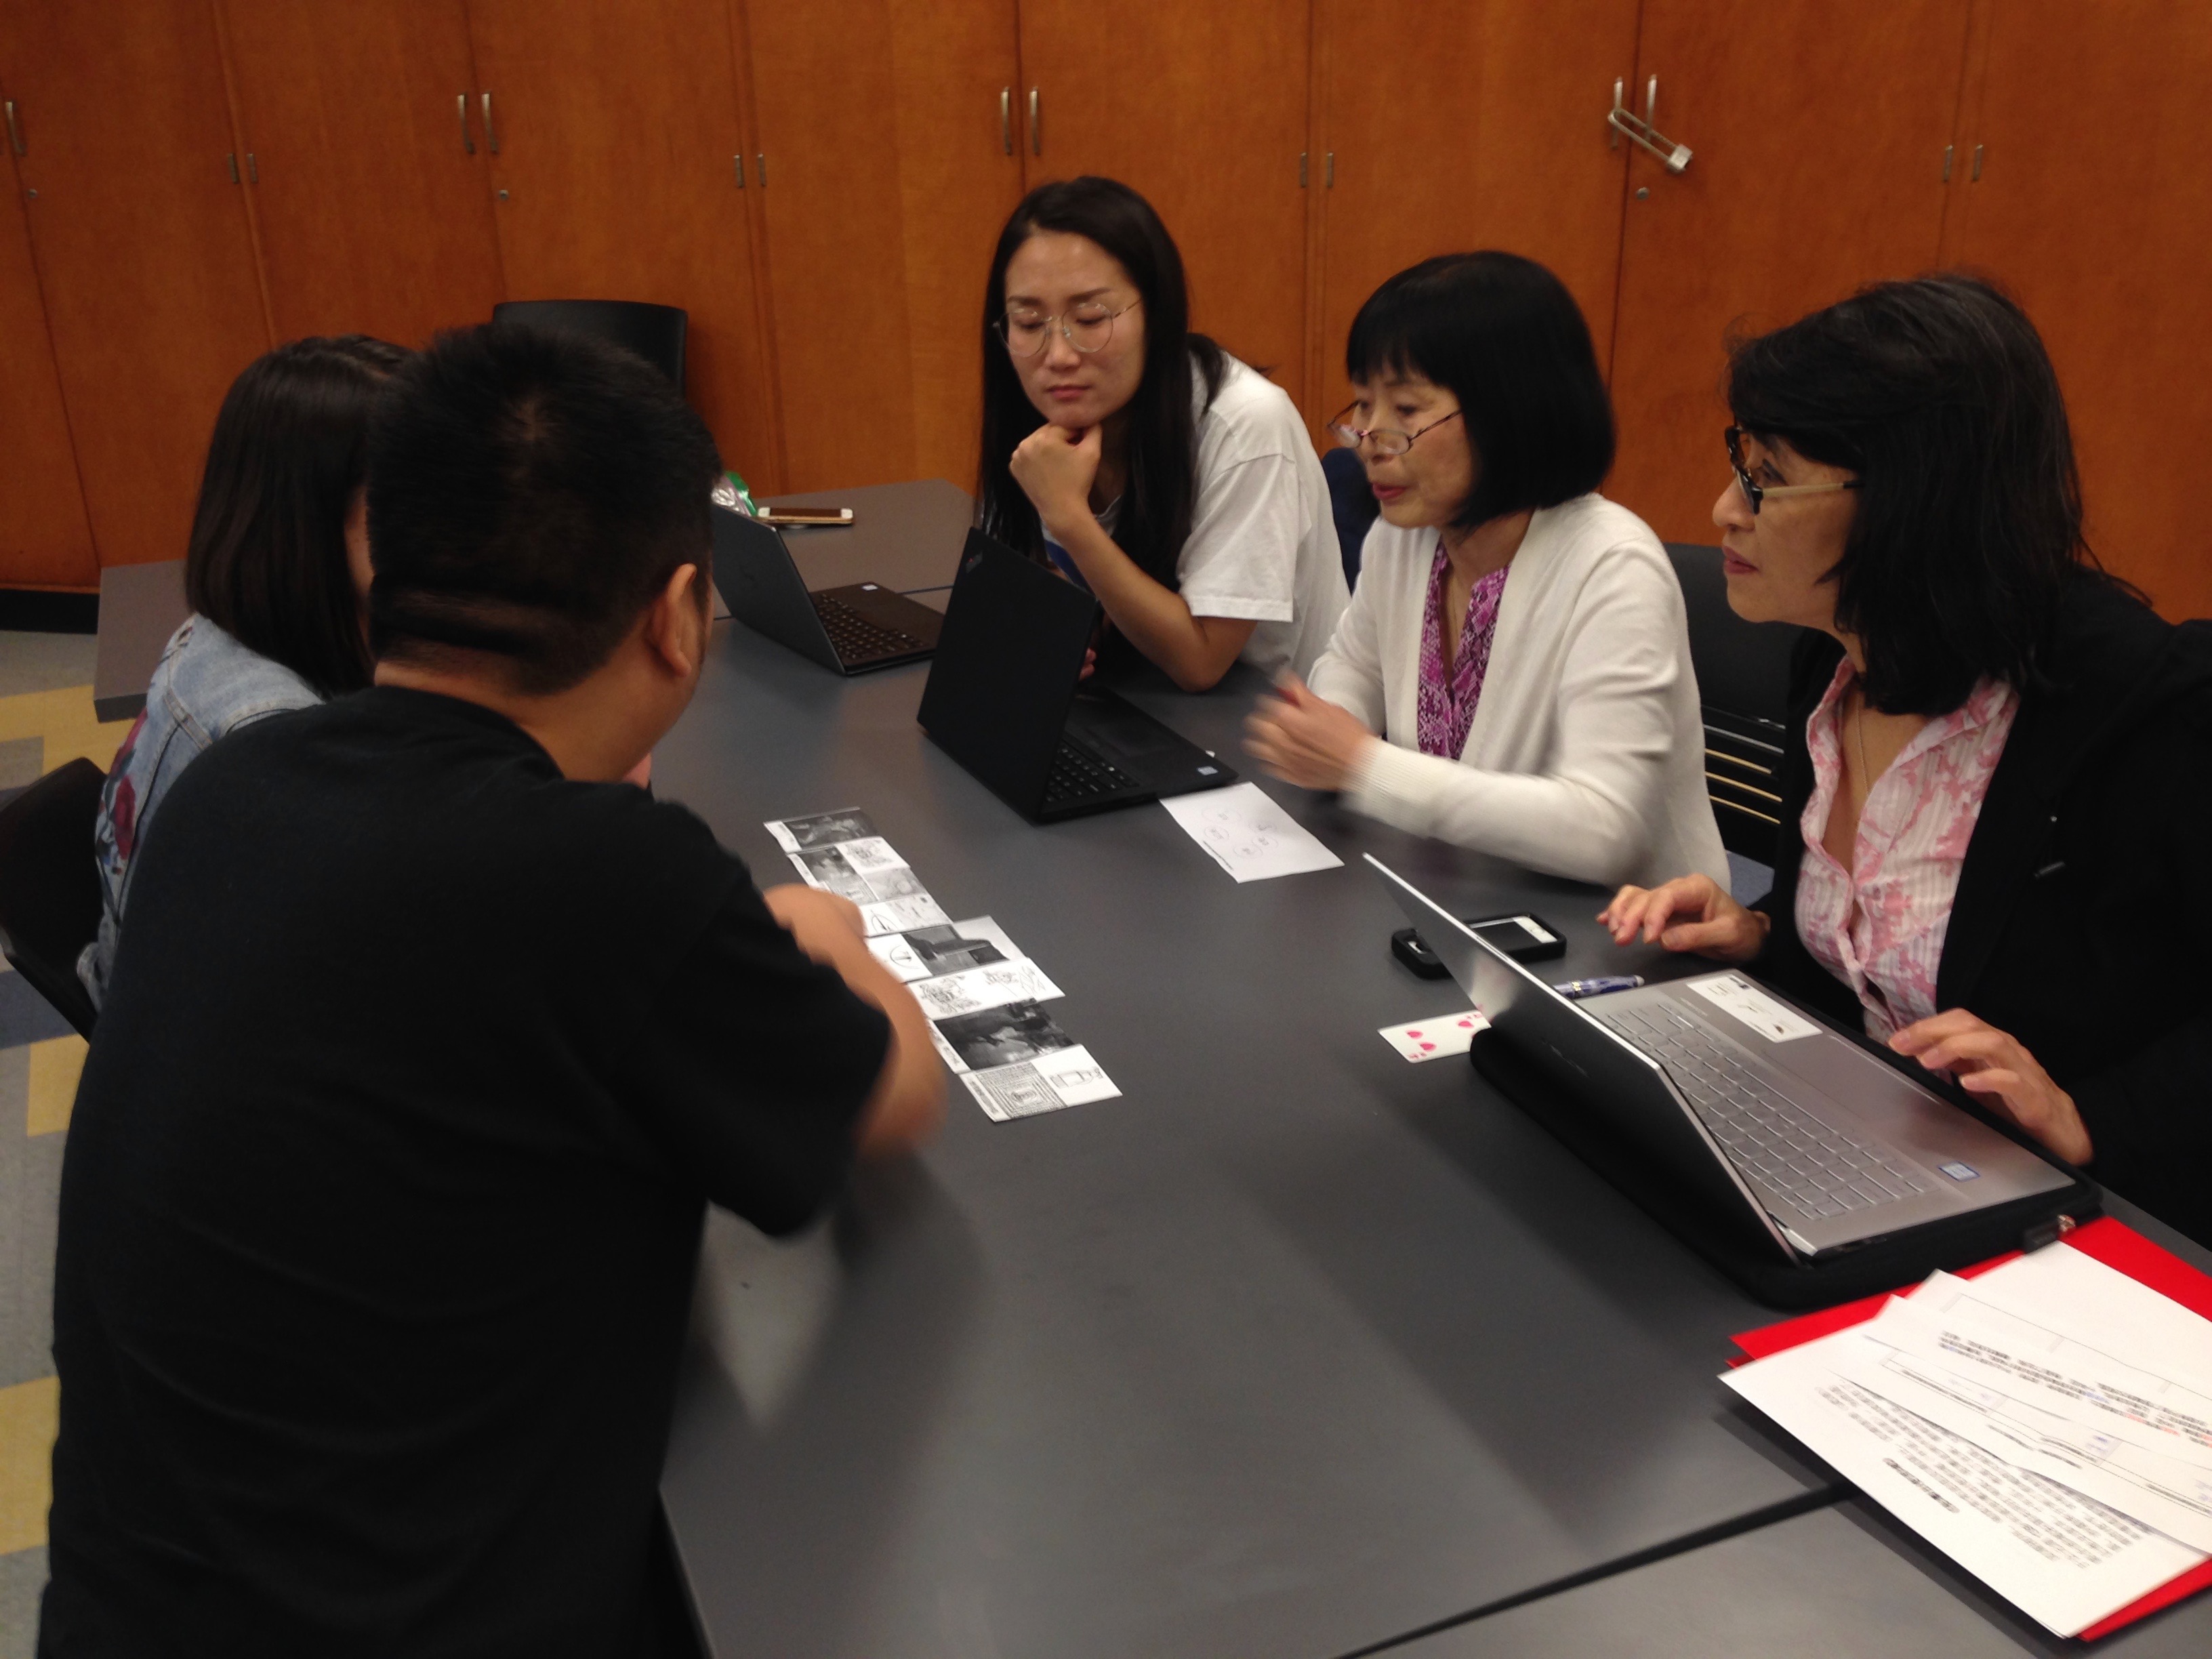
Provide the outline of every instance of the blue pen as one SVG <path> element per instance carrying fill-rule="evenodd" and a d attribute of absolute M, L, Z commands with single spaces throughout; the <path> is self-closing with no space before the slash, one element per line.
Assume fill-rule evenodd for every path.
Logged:
<path fill-rule="evenodd" d="M 1608 994 L 1638 988 L 1644 985 L 1645 980 L 1640 975 L 1613 975 L 1577 980 L 1555 985 L 1553 988 L 1568 1000 L 1581 1000 Z"/>

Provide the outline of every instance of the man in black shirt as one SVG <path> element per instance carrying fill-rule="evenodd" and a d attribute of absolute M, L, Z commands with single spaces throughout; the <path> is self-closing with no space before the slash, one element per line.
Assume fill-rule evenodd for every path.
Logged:
<path fill-rule="evenodd" d="M 801 888 L 760 890 L 699 819 L 623 781 L 689 702 L 708 640 L 708 499 L 720 465 L 704 428 L 651 368 L 591 342 L 486 328 L 444 337 L 397 376 L 371 444 L 375 688 L 217 744 L 178 784 L 141 856 L 131 921 L 77 1101 L 64 1176 L 54 1318 L 62 1397 L 41 1654 L 621 1655 L 654 1651 L 656 1492 L 705 1201 L 784 1233 L 814 1218 L 837 1192 L 854 1152 L 907 1146 L 935 1124 L 943 1083 L 920 1009 L 867 951 L 849 904 Z"/>

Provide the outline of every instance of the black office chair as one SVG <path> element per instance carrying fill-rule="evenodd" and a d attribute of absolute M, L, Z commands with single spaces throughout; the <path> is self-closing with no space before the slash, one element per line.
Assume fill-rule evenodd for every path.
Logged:
<path fill-rule="evenodd" d="M 582 333 L 625 348 L 657 367 L 671 379 L 680 394 L 684 390 L 688 313 L 681 308 L 643 302 L 598 300 L 547 300 L 500 302 L 493 307 L 494 323 L 511 322 L 548 331 Z"/>
<path fill-rule="evenodd" d="M 93 829 L 106 774 L 89 759 L 77 758 L 48 774 L 0 806 L 0 952 L 82 1034 L 89 1038 L 98 1014 L 75 971 L 78 955 L 96 936 L 103 903 L 94 860 Z"/>
<path fill-rule="evenodd" d="M 1729 608 L 1719 549 L 1705 544 L 1667 544 L 1686 603 L 1692 655 L 1702 700 L 1708 787 L 1725 848 L 1771 869 L 1781 826 L 1778 775 L 1785 737 L 1790 659 L 1801 629 L 1790 624 L 1747 623 Z"/>
<path fill-rule="evenodd" d="M 1348 587 L 1357 587 L 1364 536 L 1379 514 L 1379 507 L 1366 480 L 1364 465 L 1356 452 L 1336 445 L 1322 453 L 1322 466 L 1328 485 L 1332 512 Z"/>

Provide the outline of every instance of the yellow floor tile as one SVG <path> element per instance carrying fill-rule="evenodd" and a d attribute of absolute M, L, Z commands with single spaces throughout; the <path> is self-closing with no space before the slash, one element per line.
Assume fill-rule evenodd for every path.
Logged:
<path fill-rule="evenodd" d="M 47 1542 L 47 1517 L 51 1499 L 51 1455 L 58 1428 L 58 1381 L 51 1376 L 0 1389 L 0 1555 L 40 1547 Z"/>
<path fill-rule="evenodd" d="M 86 1039 L 73 1034 L 29 1044 L 28 1098 L 27 1134 L 33 1136 L 64 1131 L 68 1127 L 88 1048 Z"/>
<path fill-rule="evenodd" d="M 0 743 L 31 736 L 44 738 L 41 772 L 52 770 L 81 755 L 90 758 L 105 769 L 112 768 L 116 750 L 130 730 L 130 720 L 102 723 L 96 717 L 90 685 L 0 697 Z"/>

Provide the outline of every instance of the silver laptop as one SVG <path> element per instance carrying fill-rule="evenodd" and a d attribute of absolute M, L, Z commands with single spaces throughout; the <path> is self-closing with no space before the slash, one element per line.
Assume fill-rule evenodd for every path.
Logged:
<path fill-rule="evenodd" d="M 1576 1002 L 1495 948 L 1372 856 L 1366 856 L 1406 915 L 1498 1035 L 1555 1076 L 1610 1130 L 1727 1213 L 1750 1216 L 1786 1259 L 1813 1259 L 1929 1223 L 2072 1186 L 2069 1175 L 1992 1129 L 1738 971 L 1727 969 Z"/>

